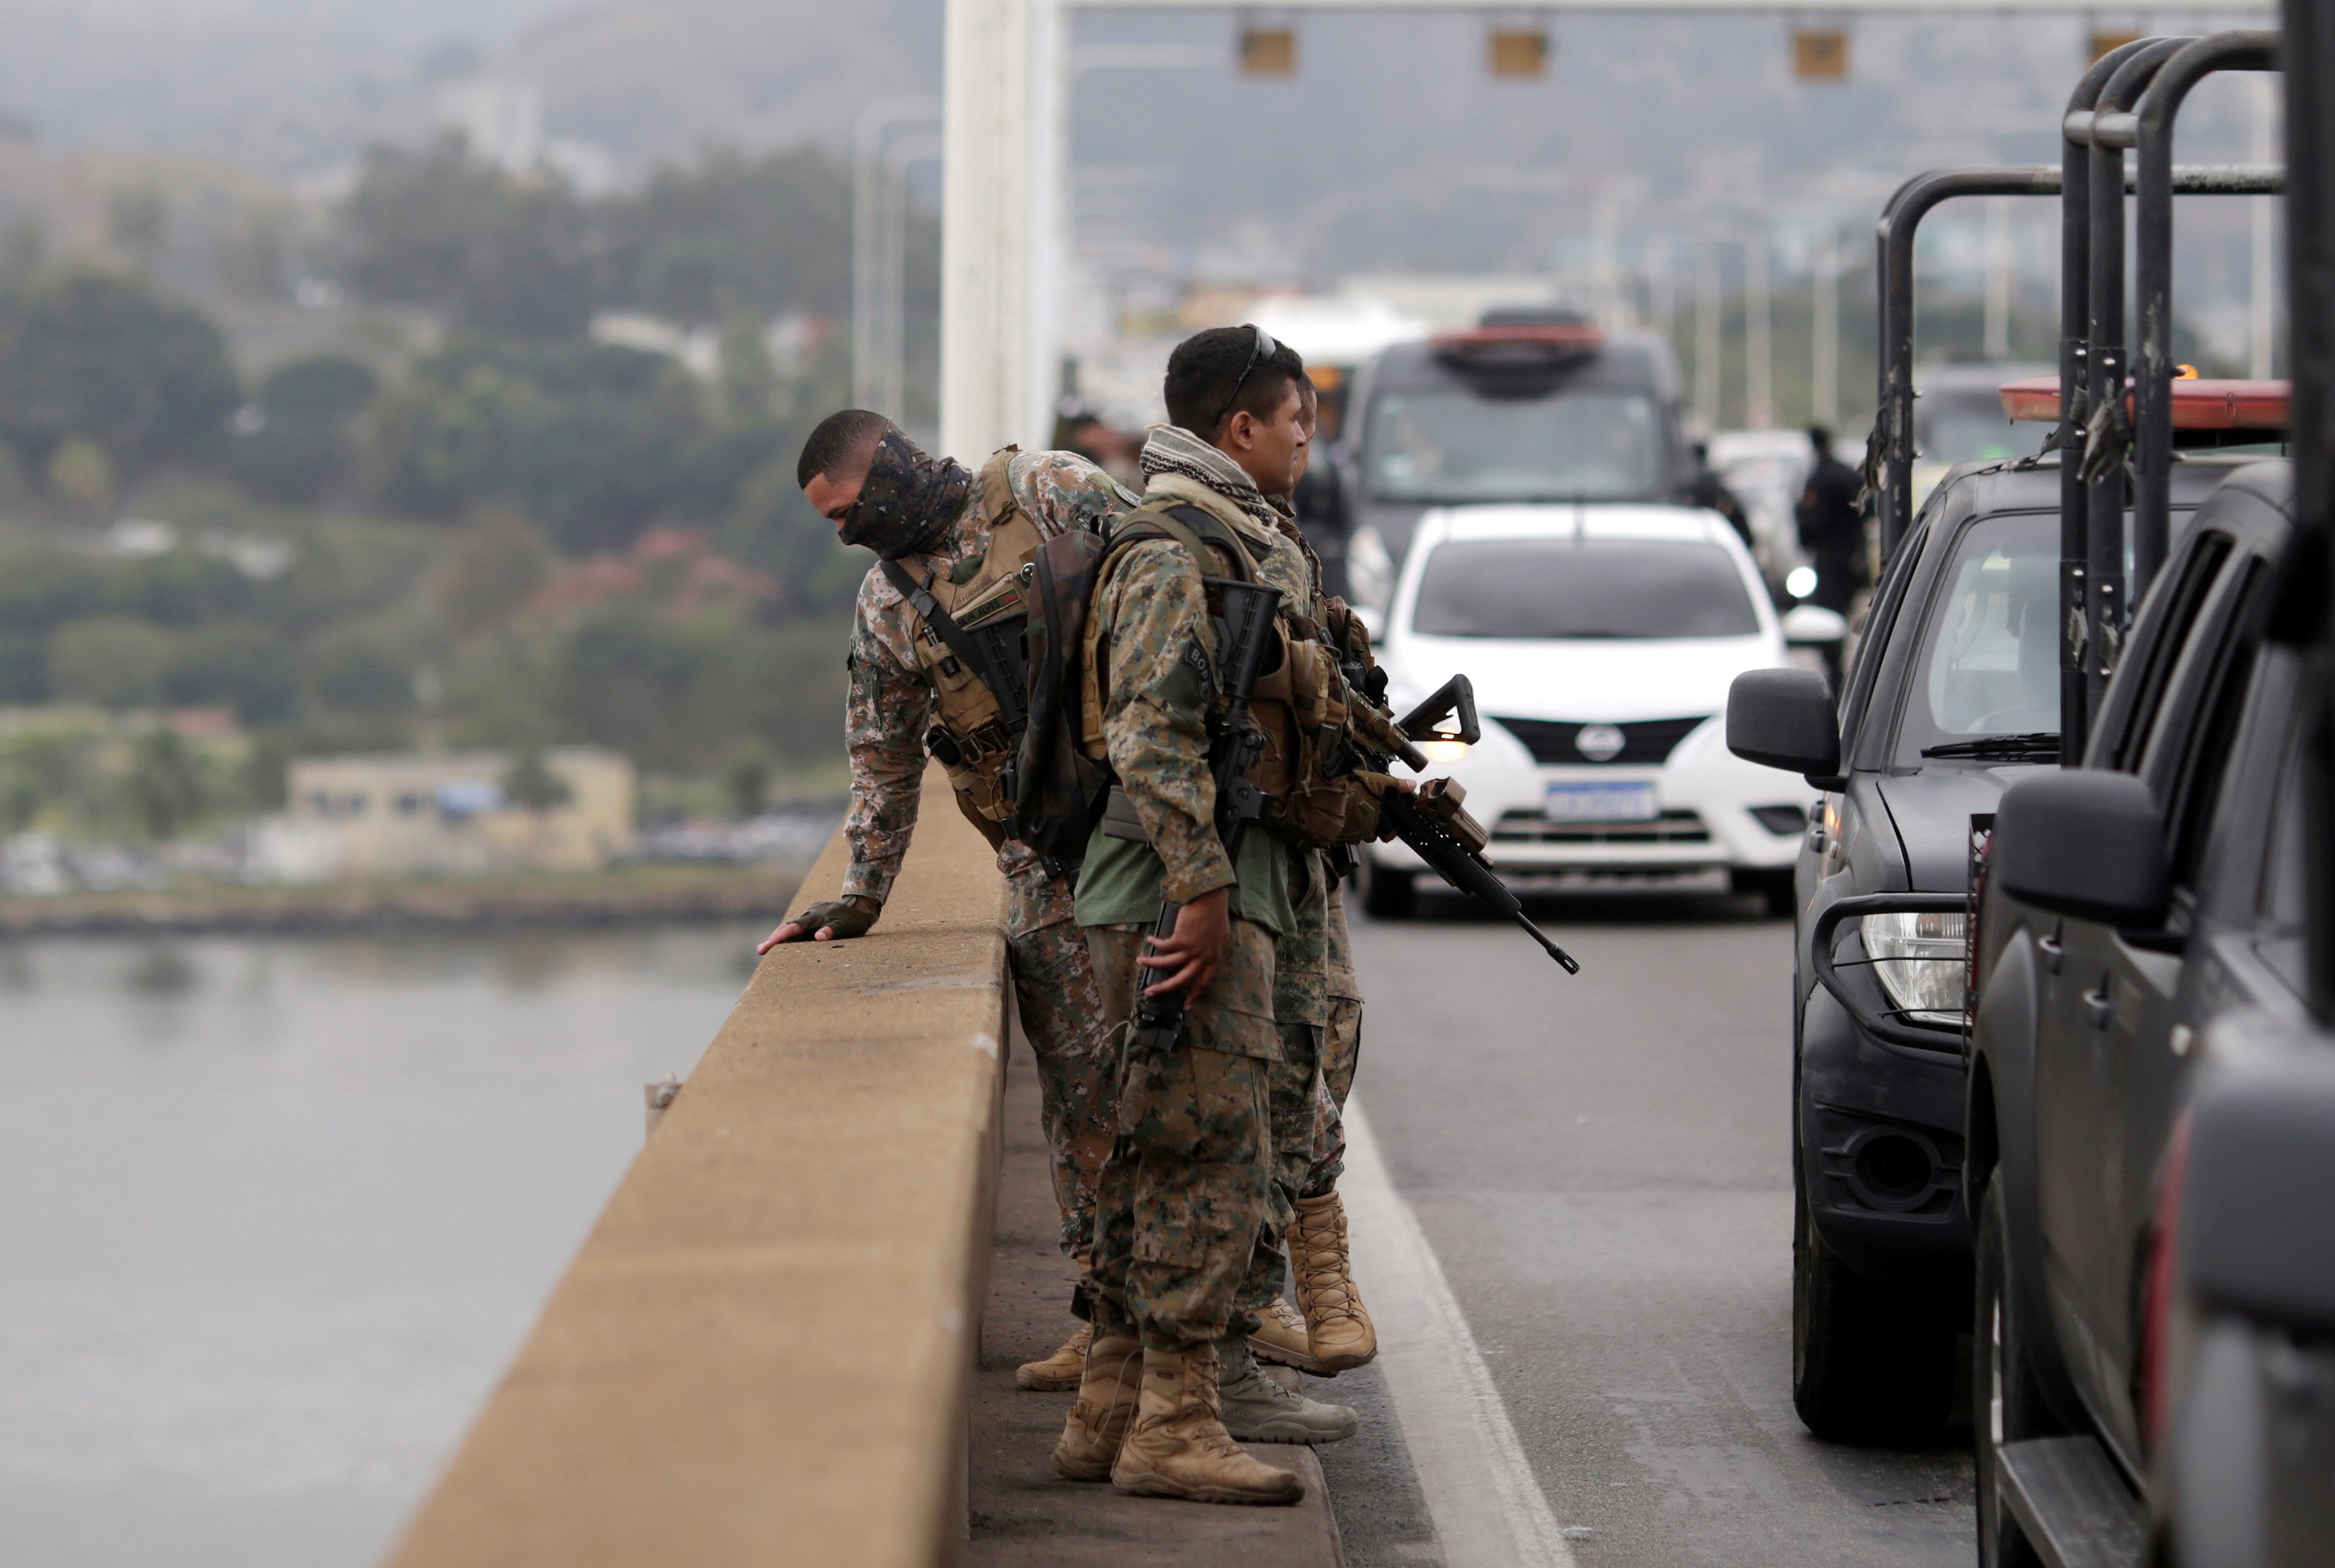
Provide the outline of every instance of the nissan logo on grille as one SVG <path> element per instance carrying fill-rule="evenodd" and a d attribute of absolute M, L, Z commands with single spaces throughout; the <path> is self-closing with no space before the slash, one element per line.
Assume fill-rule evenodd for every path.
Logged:
<path fill-rule="evenodd" d="M 1623 751 L 1627 741 L 1623 732 L 1618 726 L 1606 723 L 1593 723 L 1583 726 L 1575 737 L 1575 749 L 1587 760 L 1599 763 L 1610 761 Z"/>

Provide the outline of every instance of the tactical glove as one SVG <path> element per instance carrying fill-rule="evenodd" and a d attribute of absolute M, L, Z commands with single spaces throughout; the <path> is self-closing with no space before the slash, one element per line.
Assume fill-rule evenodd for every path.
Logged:
<path fill-rule="evenodd" d="M 1345 842 L 1391 841 L 1396 836 L 1396 828 L 1381 808 L 1381 802 L 1387 792 L 1403 793 L 1402 783 L 1392 776 L 1382 773 L 1360 771 L 1351 776 L 1357 787 L 1353 814 L 1350 820 L 1352 833 Z"/>
<path fill-rule="evenodd" d="M 836 900 L 813 904 L 793 917 L 793 924 L 799 925 L 807 935 L 815 937 L 819 930 L 831 928 L 837 940 L 865 935 L 877 921 L 881 910 L 881 904 L 865 895 L 857 895 Z"/>

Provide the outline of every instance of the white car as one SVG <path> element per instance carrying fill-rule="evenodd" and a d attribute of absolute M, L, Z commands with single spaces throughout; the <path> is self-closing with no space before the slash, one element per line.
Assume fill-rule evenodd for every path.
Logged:
<path fill-rule="evenodd" d="M 1784 630 L 1749 554 L 1725 519 L 1709 510 L 1662 505 L 1533 504 L 1450 508 L 1425 513 L 1386 612 L 1381 652 L 1395 711 L 1403 714 L 1457 673 L 1470 677 L 1483 724 L 1478 743 L 1433 742 L 1425 749 L 1465 787 L 1467 809 L 1491 831 L 1487 857 L 1504 876 L 1585 873 L 1674 876 L 1724 868 L 1738 892 L 1759 892 L 1773 909 L 1790 910 L 1792 869 L 1807 824 L 1808 794 L 1791 777 L 1735 759 L 1723 743 L 1728 687 L 1740 672 L 1792 663 Z M 1400 842 L 1363 847 L 1364 907 L 1381 918 L 1409 915 L 1424 862 Z"/>

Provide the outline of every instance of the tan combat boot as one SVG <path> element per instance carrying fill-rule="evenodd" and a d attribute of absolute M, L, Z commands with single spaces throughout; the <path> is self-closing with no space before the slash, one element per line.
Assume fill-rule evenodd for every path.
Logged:
<path fill-rule="evenodd" d="M 1016 1389 L 1026 1391 L 1061 1392 L 1076 1390 L 1081 1386 L 1089 1347 L 1092 1339 L 1091 1324 L 1080 1323 L 1075 1332 L 1055 1351 L 1047 1357 L 1018 1367 L 1015 1377 Z"/>
<path fill-rule="evenodd" d="M 1316 1197 L 1297 1199 L 1288 1240 L 1299 1304 L 1304 1317 L 1313 1365 L 1305 1369 L 1325 1376 L 1360 1367 L 1374 1360 L 1377 1349 L 1374 1328 L 1352 1278 L 1346 1215 L 1335 1191 Z"/>
<path fill-rule="evenodd" d="M 1305 1487 L 1298 1476 L 1265 1464 L 1246 1453 L 1229 1435 L 1219 1418 L 1218 1359 L 1212 1344 L 1178 1351 L 1145 1350 L 1139 1409 L 1110 1476 L 1117 1488 L 1134 1494 L 1222 1504 L 1290 1505 L 1301 1501 Z"/>
<path fill-rule="evenodd" d="M 1143 1369 L 1143 1351 L 1139 1340 L 1130 1337 L 1095 1337 L 1087 1350 L 1078 1399 L 1071 1411 L 1052 1457 L 1058 1473 L 1073 1481 L 1108 1480 L 1138 1407 Z"/>
<path fill-rule="evenodd" d="M 1306 1321 L 1285 1300 L 1275 1297 L 1269 1305 L 1260 1311 L 1258 1327 L 1249 1334 L 1250 1348 L 1260 1360 L 1274 1364 L 1289 1366 L 1303 1371 L 1316 1371 Z"/>

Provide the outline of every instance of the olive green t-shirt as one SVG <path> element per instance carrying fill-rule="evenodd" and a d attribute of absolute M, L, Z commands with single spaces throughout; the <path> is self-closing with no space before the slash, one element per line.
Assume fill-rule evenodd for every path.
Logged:
<path fill-rule="evenodd" d="M 1090 839 L 1076 887 L 1076 919 L 1080 925 L 1150 924 L 1158 918 L 1163 900 L 1163 864 L 1148 844 L 1107 836 L 1099 823 Z M 1279 939 L 1294 930 L 1296 924 L 1292 903 L 1291 846 L 1280 834 L 1253 824 L 1243 837 L 1228 911 L 1233 916 L 1252 921 Z"/>

